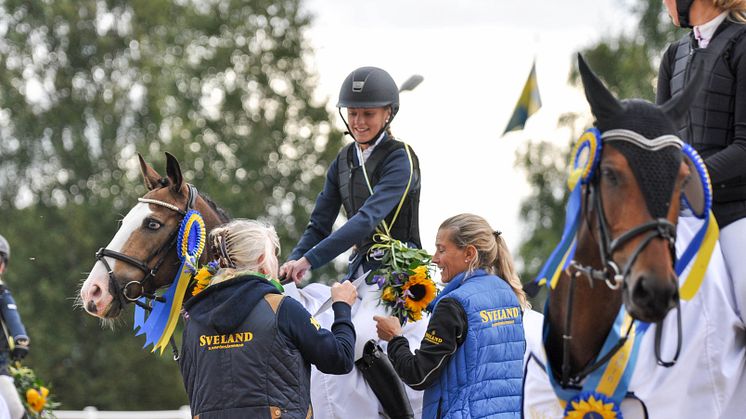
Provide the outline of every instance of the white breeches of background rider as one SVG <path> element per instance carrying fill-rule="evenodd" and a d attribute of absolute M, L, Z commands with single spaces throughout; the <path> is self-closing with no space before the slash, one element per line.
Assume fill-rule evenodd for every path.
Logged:
<path fill-rule="evenodd" d="M 721 249 L 726 266 L 732 280 L 738 313 L 742 320 L 745 320 L 744 313 L 746 309 L 746 218 L 743 218 L 730 224 L 721 230 L 719 240 Z"/>
<path fill-rule="evenodd" d="M 311 385 L 311 397 L 315 419 L 369 418 L 373 419 L 382 417 L 380 404 L 358 369 L 354 368 L 350 373 L 343 375 L 329 375 L 321 373 L 312 366 Z M 387 315 L 386 310 L 379 303 L 380 292 L 377 286 L 364 284 L 358 289 L 358 294 L 361 299 L 352 307 L 352 320 L 356 331 L 355 360 L 361 357 L 363 345 L 370 339 L 375 339 L 385 352 L 388 343 L 377 339 L 376 323 L 373 319 L 373 315 Z M 285 285 L 285 294 L 301 302 L 312 315 L 330 297 L 330 287 L 322 284 L 310 284 L 301 289 L 296 288 L 294 284 Z M 403 334 L 408 340 L 412 351 L 418 349 L 426 331 L 429 316 L 424 314 L 422 320 L 403 326 Z M 406 390 L 416 419 L 421 418 L 422 410 L 423 392 L 414 390 L 405 385 Z M 334 320 L 333 310 L 329 309 L 315 317 L 323 327 L 330 330 Z"/>
<path fill-rule="evenodd" d="M 0 375 L 0 419 L 19 419 L 23 417 L 25 411 L 16 388 L 12 377 L 5 375 Z"/>

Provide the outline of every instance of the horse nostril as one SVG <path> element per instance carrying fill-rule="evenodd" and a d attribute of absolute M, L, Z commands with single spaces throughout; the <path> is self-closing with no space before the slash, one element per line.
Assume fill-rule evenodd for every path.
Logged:
<path fill-rule="evenodd" d="M 94 314 L 97 312 L 97 308 L 95 303 L 93 301 L 89 301 L 86 306 L 86 309 L 89 313 Z"/>
<path fill-rule="evenodd" d="M 97 285 L 93 284 L 95 285 L 92 285 L 92 289 L 90 294 L 92 299 L 97 299 L 101 297 L 102 292 L 101 288 Z"/>
<path fill-rule="evenodd" d="M 636 305 L 644 308 L 659 315 L 663 315 L 671 308 L 675 306 L 677 291 L 677 287 L 672 284 L 659 278 L 644 275 L 640 275 L 633 286 L 632 294 L 632 298 Z"/>

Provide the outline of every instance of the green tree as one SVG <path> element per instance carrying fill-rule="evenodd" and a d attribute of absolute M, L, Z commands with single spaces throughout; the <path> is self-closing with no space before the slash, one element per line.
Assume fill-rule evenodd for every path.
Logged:
<path fill-rule="evenodd" d="M 518 254 L 523 266 L 521 276 L 525 282 L 532 281 L 560 239 L 564 223 L 566 197 L 567 189 L 565 185 L 570 146 L 576 140 L 584 126 L 586 119 L 583 115 L 569 113 L 561 116 L 558 126 L 569 127 L 571 136 L 565 149 L 544 141 L 533 141 L 517 153 L 516 166 L 526 173 L 532 191 L 522 203 L 520 212 L 525 228 L 525 239 L 520 245 Z M 634 97 L 654 100 L 658 65 L 666 44 L 682 34 L 673 26 L 662 2 L 658 0 L 637 0 L 632 3 L 630 12 L 639 20 L 635 31 L 610 36 L 580 52 L 593 69 L 617 97 L 624 98 Z M 576 67 L 568 77 L 571 83 L 582 89 Z M 543 308 L 543 295 L 533 301 L 535 309 Z"/>
<path fill-rule="evenodd" d="M 102 330 L 94 319 L 71 307 L 79 284 L 93 264 L 93 253 L 114 235 L 117 221 L 144 191 L 135 154 L 139 151 L 161 172 L 164 166 L 163 150 L 179 157 L 185 176 L 234 216 L 265 219 L 276 225 L 286 253 L 301 233 L 328 165 L 341 145 L 341 134 L 332 127 L 326 105 L 312 97 L 318 78 L 307 68 L 313 53 L 303 35 L 311 18 L 301 10 L 301 0 L 200 0 L 49 0 L 33 2 L 6 0 L 0 6 L 0 137 L 0 218 L 4 220 L 1 233 L 10 240 L 14 252 L 7 278 L 33 341 L 29 362 L 41 377 L 53 383 L 56 396 L 68 410 L 91 404 L 103 409 L 174 408 L 187 402 L 177 367 L 167 356 L 160 358 L 141 349 L 142 339 L 131 336 L 131 319 L 122 320 L 116 331 Z"/>

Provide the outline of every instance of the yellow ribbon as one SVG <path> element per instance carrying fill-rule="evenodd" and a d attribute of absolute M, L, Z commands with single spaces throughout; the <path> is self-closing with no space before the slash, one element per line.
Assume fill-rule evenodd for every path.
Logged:
<path fill-rule="evenodd" d="M 710 212 L 708 226 L 705 236 L 695 259 L 691 265 L 691 269 L 684 283 L 681 285 L 679 290 L 680 298 L 684 300 L 690 300 L 698 291 L 702 283 L 714 249 L 719 237 L 719 228 L 712 212 Z"/>

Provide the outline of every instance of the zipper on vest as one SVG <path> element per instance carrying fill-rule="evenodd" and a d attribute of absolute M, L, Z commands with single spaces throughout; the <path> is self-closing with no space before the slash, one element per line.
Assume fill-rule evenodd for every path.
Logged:
<path fill-rule="evenodd" d="M 355 197 L 353 194 L 354 190 L 353 189 L 353 172 L 356 168 L 360 167 L 350 166 L 348 182 L 349 197 L 349 201 L 352 214 L 348 214 L 348 219 L 352 217 L 357 211 L 355 201 Z"/>

